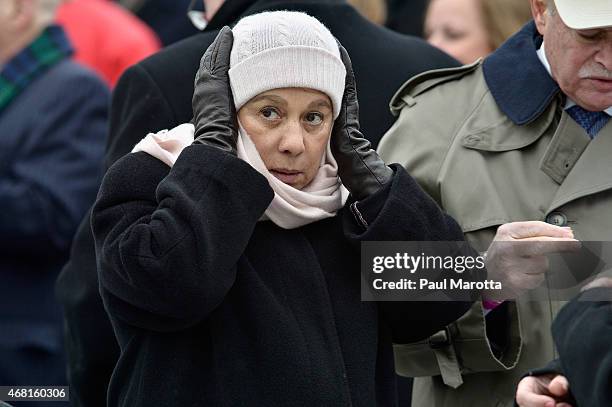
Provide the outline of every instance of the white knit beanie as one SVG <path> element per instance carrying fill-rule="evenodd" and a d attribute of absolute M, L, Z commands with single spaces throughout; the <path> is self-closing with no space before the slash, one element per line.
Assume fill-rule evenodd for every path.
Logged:
<path fill-rule="evenodd" d="M 301 12 L 276 11 L 257 14 L 241 19 L 233 29 L 234 42 L 231 50 L 229 75 L 236 111 L 251 99 L 261 93 L 272 89 L 296 87 L 315 89 L 328 95 L 333 105 L 334 120 L 338 116 L 344 91 L 346 70 L 341 58 L 336 40 L 327 28 L 315 18 Z"/>

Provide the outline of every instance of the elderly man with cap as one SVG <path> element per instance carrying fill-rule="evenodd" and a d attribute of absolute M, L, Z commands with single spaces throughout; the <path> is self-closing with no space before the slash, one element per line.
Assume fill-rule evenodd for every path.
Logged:
<path fill-rule="evenodd" d="M 612 147 L 612 21 L 612 2 L 603 0 L 530 0 L 534 19 L 485 60 L 461 68 L 433 71 L 414 77 L 401 87 L 391 102 L 391 110 L 400 117 L 379 144 L 380 155 L 388 162 L 400 162 L 462 227 L 467 239 L 482 251 L 489 250 L 487 263 L 490 276 L 502 280 L 508 292 L 518 293 L 548 280 L 545 253 L 565 250 L 557 245 L 526 245 L 531 253 L 502 251 L 489 247 L 493 240 L 522 241 L 562 240 L 607 241 L 612 237 L 612 163 L 608 157 Z M 482 300 L 456 322 L 426 341 L 408 346 L 396 346 L 396 367 L 402 375 L 416 376 L 413 400 L 414 406 L 509 406 L 513 404 L 515 386 L 525 372 L 543 365 L 557 356 L 549 327 L 562 304 L 556 301 L 499 301 L 505 299 L 484 293 Z"/>

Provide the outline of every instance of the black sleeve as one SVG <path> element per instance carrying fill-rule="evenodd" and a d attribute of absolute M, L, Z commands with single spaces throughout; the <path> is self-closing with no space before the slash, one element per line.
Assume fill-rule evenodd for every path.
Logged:
<path fill-rule="evenodd" d="M 555 359 L 549 363 L 549 364 L 542 368 L 534 369 L 530 370 L 524 377 L 529 376 L 537 376 L 550 374 L 559 375 L 564 375 L 561 363 L 559 359 Z"/>
<path fill-rule="evenodd" d="M 68 376 L 71 387 L 71 404 L 76 407 L 83 406 L 106 406 L 106 388 L 119 355 L 119 348 L 99 294 L 98 279 L 93 237 L 90 225 L 90 210 L 82 221 L 72 243 L 70 259 L 58 277 L 56 288 L 57 296 L 64 309 L 66 335 L 65 339 L 68 356 Z M 130 68 L 123 74 L 114 90 L 110 112 L 110 130 L 106 141 L 105 168 L 127 153 L 149 132 L 153 132 L 178 125 L 175 112 L 171 108 L 162 92 L 147 71 L 139 64 Z"/>
<path fill-rule="evenodd" d="M 443 212 L 434 200 L 429 197 L 401 165 L 391 164 L 394 174 L 392 181 L 375 194 L 361 201 L 352 203 L 356 210 L 349 211 L 353 215 L 344 218 L 345 233 L 348 239 L 354 241 L 464 241 L 463 233 L 460 227 L 452 217 Z"/>
<path fill-rule="evenodd" d="M 265 178 L 245 162 L 229 154 L 208 146 L 194 145 L 184 149 L 171 171 L 165 164 L 143 152 L 128 155 L 111 167 L 105 177 L 92 213 L 92 222 L 101 288 L 106 307 L 110 314 L 134 326 L 155 331 L 168 331 L 186 328 L 202 320 L 219 305 L 234 282 L 238 261 L 246 247 L 256 223 L 273 198 L 273 192 Z"/>
<path fill-rule="evenodd" d="M 565 306 L 556 317 L 552 327 L 553 337 L 558 349 L 562 370 L 569 381 L 571 391 L 580 406 L 605 406 L 612 405 L 612 301 L 612 288 L 596 288 L 584 292 Z"/>
<path fill-rule="evenodd" d="M 135 145 L 149 133 L 172 128 L 180 124 L 177 120 L 176 115 L 168 102 L 167 96 L 163 95 L 157 84 L 145 68 L 139 64 L 131 67 L 122 75 L 113 93 L 110 116 L 110 129 L 106 147 L 105 164 L 107 168 L 120 158 L 131 151 Z"/>
<path fill-rule="evenodd" d="M 351 204 L 351 211 L 345 211 L 343 222 L 347 238 L 354 242 L 369 241 L 464 241 L 463 231 L 453 218 L 443 212 L 434 200 L 429 197 L 401 166 L 393 164 L 394 173 L 393 180 L 377 193 L 360 202 Z M 382 317 L 392 328 L 394 342 L 399 343 L 415 342 L 429 337 L 457 319 L 470 309 L 472 302 L 438 301 L 405 301 L 401 302 L 383 301 L 378 304 Z"/>

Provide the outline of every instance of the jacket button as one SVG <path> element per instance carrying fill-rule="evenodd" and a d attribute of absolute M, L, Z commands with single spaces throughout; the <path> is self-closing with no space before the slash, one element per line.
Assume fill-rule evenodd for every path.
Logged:
<path fill-rule="evenodd" d="M 473 145 L 478 143 L 481 141 L 481 137 L 476 135 L 467 135 L 464 140 L 466 144 L 471 145 Z"/>
<path fill-rule="evenodd" d="M 554 212 L 549 214 L 546 218 L 546 222 L 553 225 L 563 227 L 563 226 L 567 226 L 567 219 L 566 215 L 560 212 Z"/>

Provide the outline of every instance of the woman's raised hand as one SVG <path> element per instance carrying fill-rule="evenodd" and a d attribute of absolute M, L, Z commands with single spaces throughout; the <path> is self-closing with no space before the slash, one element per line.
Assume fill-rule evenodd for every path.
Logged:
<path fill-rule="evenodd" d="M 370 142 L 364 138 L 360 131 L 358 102 L 354 75 L 351 62 L 347 52 L 343 46 L 338 44 L 342 60 L 346 68 L 346 78 L 344 94 L 340 113 L 334 124 L 331 140 L 331 146 L 332 152 L 338 164 L 338 173 L 342 182 L 356 200 L 361 200 L 376 192 L 392 178 L 393 172 L 371 147 Z"/>
<path fill-rule="evenodd" d="M 233 44 L 233 34 L 229 27 L 225 25 L 221 30 L 214 41 L 208 48 L 202 58 L 196 75 L 194 91 L 192 102 L 193 112 L 193 123 L 195 127 L 194 142 L 215 147 L 235 155 L 237 154 L 236 143 L 238 134 L 237 127 L 237 118 L 231 90 L 228 72 L 230 67 L 230 55 Z"/>

